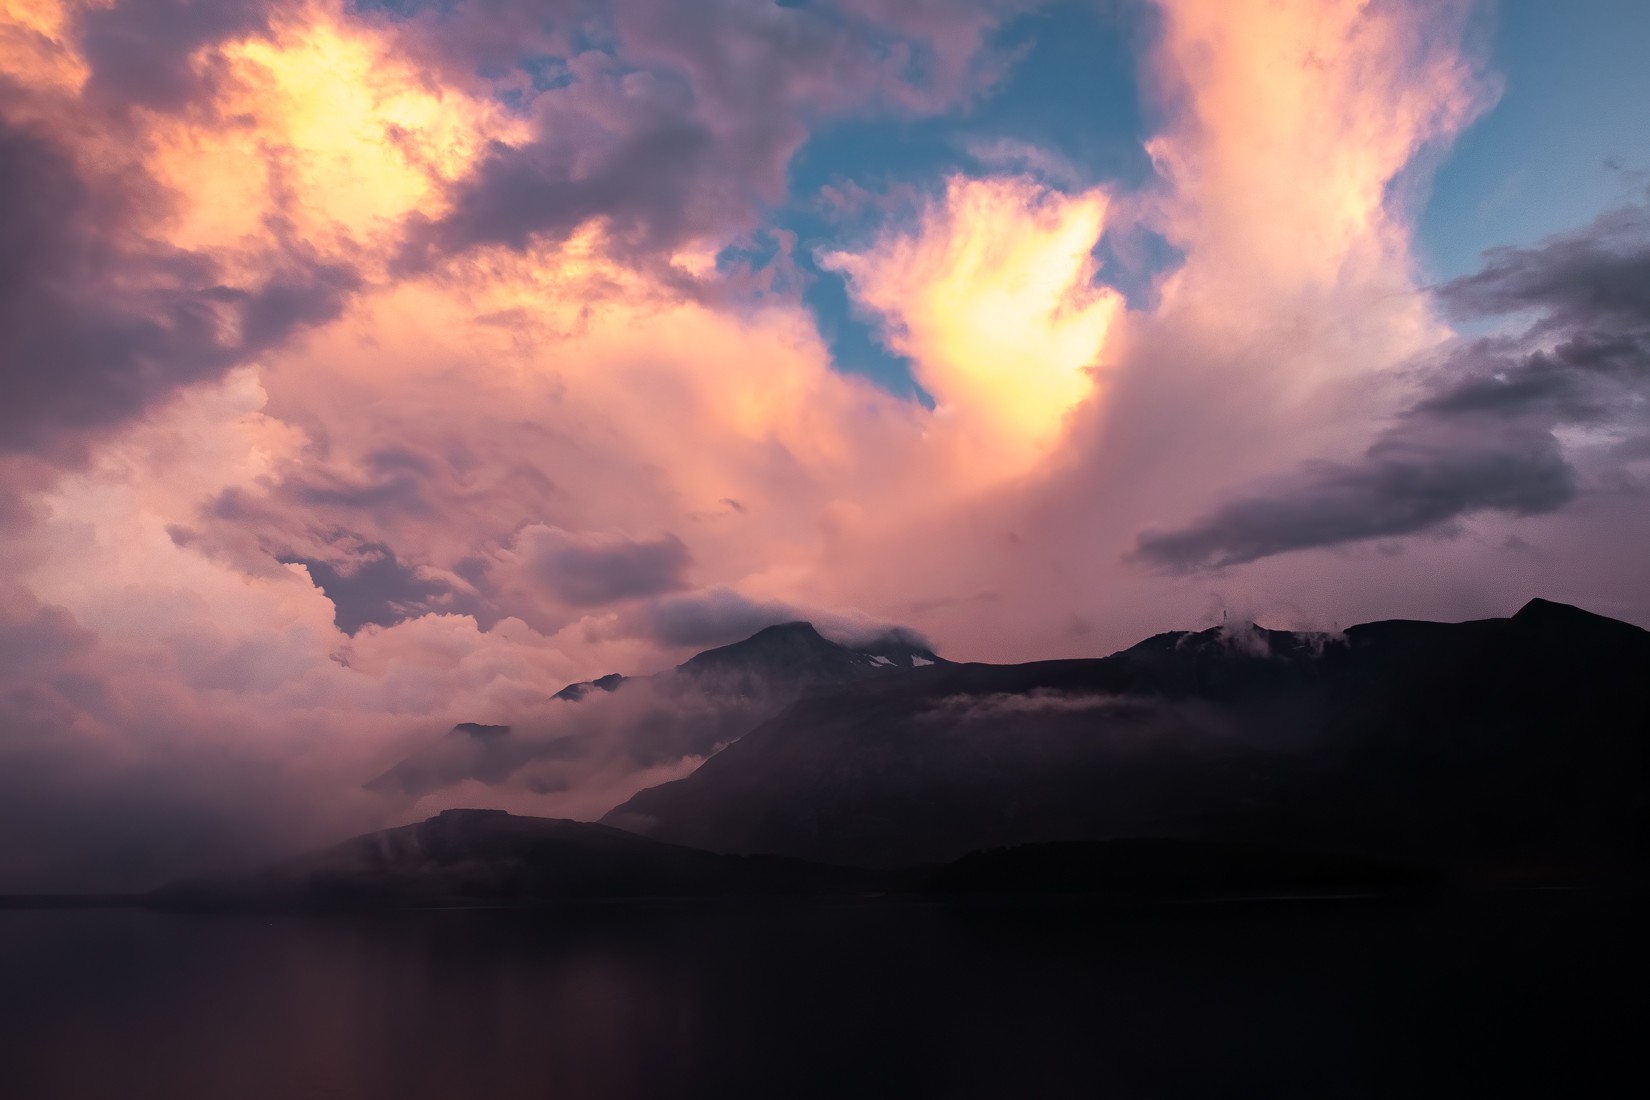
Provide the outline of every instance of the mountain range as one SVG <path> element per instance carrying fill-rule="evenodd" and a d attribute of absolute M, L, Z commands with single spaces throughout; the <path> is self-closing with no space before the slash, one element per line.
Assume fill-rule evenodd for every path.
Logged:
<path fill-rule="evenodd" d="M 1650 632 L 1566 605 L 1536 599 L 1509 618 L 1452 623 L 1387 620 L 1328 634 L 1266 630 L 1248 622 L 1158 635 L 1109 657 L 1002 665 L 950 662 L 903 634 L 856 646 L 830 641 L 807 623 L 780 624 L 651 677 L 610 676 L 565 687 L 546 702 L 567 716 L 611 710 L 623 721 L 551 738 L 521 739 L 508 726 L 467 724 L 372 781 L 377 789 L 437 789 L 459 776 L 500 784 L 529 762 L 559 753 L 571 759 L 618 735 L 637 759 L 707 756 L 687 777 L 640 791 L 594 823 L 557 822 L 459 810 L 246 876 L 174 888 L 169 897 L 536 901 L 558 896 L 856 892 L 958 888 L 1011 889 L 1133 882 L 1148 893 L 1174 883 L 1211 887 L 1402 878 L 1411 871 L 1481 881 L 1569 882 L 1641 873 L 1650 844 Z"/>
<path fill-rule="evenodd" d="M 1650 821 L 1650 632 L 1574 608 L 1536 599 L 1510 618 L 1457 623 L 1390 621 L 1362 624 L 1335 636 L 1263 630 L 1251 624 L 1160 635 L 1110 657 L 1014 665 L 945 664 L 799 700 L 713 756 L 688 777 L 642 791 L 606 816 L 605 822 L 657 838 L 726 852 L 767 851 L 832 862 L 883 866 L 954 859 L 976 848 L 1050 841 L 1151 837 L 1311 845 L 1425 863 L 1499 870 L 1642 860 Z"/>
<path fill-rule="evenodd" d="M 420 795 L 470 779 L 497 785 L 532 764 L 587 760 L 599 754 L 621 752 L 640 768 L 710 754 L 799 698 L 912 669 L 947 664 L 917 639 L 897 630 L 851 644 L 828 640 L 806 621 L 772 625 L 739 642 L 702 652 L 672 669 L 646 677 L 611 674 L 565 686 L 550 697 L 551 711 L 536 720 L 545 729 L 521 729 L 508 725 L 461 722 L 440 740 L 394 765 L 365 785 L 370 790 Z"/>
<path fill-rule="evenodd" d="M 595 823 L 516 816 L 500 810 L 455 809 L 415 824 L 372 833 L 258 869 L 193 877 L 141 896 L 99 900 L 169 909 L 265 911 L 544 906 L 572 902 L 655 899 L 868 898 L 922 899 L 967 896 L 1084 895 L 1118 903 L 1214 900 L 1263 896 L 1363 896 L 1428 889 L 1433 881 L 1417 869 L 1330 853 L 1169 840 L 1070 842 L 989 850 L 940 866 L 874 869 L 831 866 L 782 856 L 720 854 L 647 839 Z"/>

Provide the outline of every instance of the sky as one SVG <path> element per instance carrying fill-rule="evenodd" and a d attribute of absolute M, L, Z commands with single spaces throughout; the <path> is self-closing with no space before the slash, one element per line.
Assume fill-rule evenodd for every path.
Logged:
<path fill-rule="evenodd" d="M 1650 133 L 1647 6 L 1634 0 L 792 0 L 0 0 L 0 838 L 0 889 L 143 886 L 180 869 L 506 797 L 470 787 L 399 801 L 360 784 L 458 722 L 545 723 L 547 696 L 571 680 L 656 670 L 773 622 L 806 617 L 843 640 L 904 626 L 958 661 L 1105 655 L 1151 634 L 1235 618 L 1328 631 L 1367 619 L 1505 616 L 1536 594 L 1650 626 Z M 587 818 L 698 761 L 637 766 L 620 759 L 562 791 L 508 791 L 510 808 Z"/>

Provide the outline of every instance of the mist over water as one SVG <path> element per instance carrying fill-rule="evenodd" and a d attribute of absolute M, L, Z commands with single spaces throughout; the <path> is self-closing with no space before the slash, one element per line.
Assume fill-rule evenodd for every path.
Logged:
<path fill-rule="evenodd" d="M 0 1094 L 32 1100 L 96 1097 L 270 1100 L 309 1097 L 607 1100 L 680 1096 L 865 1097 L 1377 1097 L 1601 1094 L 1614 1073 L 1631 1067 L 1639 1022 L 1615 1006 L 1633 1004 L 1650 970 L 1642 943 L 1642 902 L 1552 894 L 1462 902 L 1172 910 L 1120 915 L 1083 907 L 844 903 L 593 905 L 554 911 L 428 911 L 376 917 L 200 917 L 136 911 L 0 912 Z"/>

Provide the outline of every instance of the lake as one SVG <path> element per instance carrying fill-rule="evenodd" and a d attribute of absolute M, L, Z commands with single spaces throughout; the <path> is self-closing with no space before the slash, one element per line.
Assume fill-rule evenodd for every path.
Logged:
<path fill-rule="evenodd" d="M 585 905 L 556 911 L 431 911 L 372 916 L 205 916 L 122 910 L 0 912 L 0 1096 L 22 1100 L 101 1097 L 166 1100 L 545 1098 L 576 1100 L 676 1097 L 1378 1097 L 1602 1094 L 1618 1070 L 1641 1077 L 1646 968 L 1642 903 L 1614 896 L 1535 894 L 1468 901 L 1224 906 L 1120 914 L 1083 906 L 893 902 Z"/>

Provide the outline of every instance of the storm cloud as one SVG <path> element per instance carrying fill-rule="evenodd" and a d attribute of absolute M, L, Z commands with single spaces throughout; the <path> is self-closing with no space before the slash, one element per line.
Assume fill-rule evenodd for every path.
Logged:
<path fill-rule="evenodd" d="M 122 0 L 108 5 L 90 6 L 78 14 L 79 45 L 92 70 L 86 94 L 104 105 L 123 107 L 138 106 L 162 110 L 178 110 L 207 97 L 214 74 L 211 60 L 196 65 L 196 54 L 224 40 L 254 32 L 267 32 L 269 13 L 282 6 L 278 0 Z"/>
<path fill-rule="evenodd" d="M 653 595 L 685 587 L 684 575 L 693 558 L 682 540 L 668 533 L 653 539 L 636 540 L 621 535 L 573 534 L 555 527 L 533 526 L 521 532 L 517 541 L 533 572 L 559 599 L 574 607 L 596 606 L 634 597 Z"/>
<path fill-rule="evenodd" d="M 213 258 L 148 240 L 132 225 L 146 201 L 145 180 L 91 172 L 39 125 L 7 123 L 0 88 L 0 385 L 7 395 L 0 407 L 0 450 L 70 459 L 95 437 L 130 420 L 186 385 L 215 377 L 283 340 L 296 329 L 335 318 L 359 277 L 349 265 L 289 256 L 256 285 L 227 283 Z"/>
<path fill-rule="evenodd" d="M 668 0 L 629 0 L 607 9 L 585 9 L 586 39 L 607 43 L 606 50 L 582 47 L 551 28 L 566 25 L 533 3 L 485 4 L 451 14 L 420 12 L 403 29 L 426 49 L 472 64 L 521 65 L 531 86 L 535 132 L 527 143 L 493 142 L 472 173 L 453 187 L 451 210 L 437 219 L 414 218 L 401 263 L 416 269 L 442 255 L 494 243 L 521 250 L 533 239 L 560 241 L 595 217 L 601 219 L 612 244 L 635 256 L 663 255 L 699 237 L 754 231 L 759 212 L 783 200 L 787 167 L 815 120 L 870 111 L 923 115 L 978 96 L 1003 69 L 987 42 L 988 32 L 1011 15 L 1035 6 L 1034 0 L 961 0 L 943 5 L 867 0 L 784 6 L 726 0 L 684 5 Z M 559 56 L 548 74 L 528 64 L 535 48 Z"/>
<path fill-rule="evenodd" d="M 1589 474 L 1604 473 L 1643 449 L 1650 425 L 1650 209 L 1636 206 L 1607 214 L 1583 231 L 1557 236 L 1531 248 L 1495 250 L 1481 271 L 1440 287 L 1438 298 L 1457 318 L 1474 320 L 1506 314 L 1534 314 L 1520 336 L 1488 336 L 1460 343 L 1422 374 L 1425 393 L 1380 434 L 1358 462 L 1314 462 L 1253 494 L 1240 497 L 1184 529 L 1141 535 L 1133 556 L 1176 570 L 1220 569 L 1287 552 L 1438 530 L 1457 519 L 1482 510 L 1529 516 L 1561 509 L 1586 488 Z M 1566 429 L 1590 429 L 1596 437 L 1564 444 Z"/>

